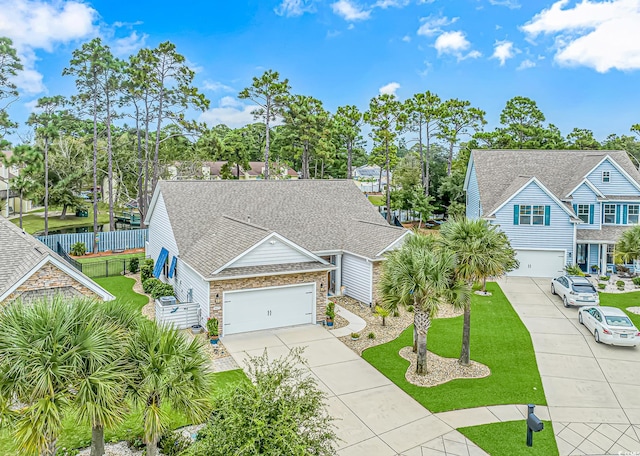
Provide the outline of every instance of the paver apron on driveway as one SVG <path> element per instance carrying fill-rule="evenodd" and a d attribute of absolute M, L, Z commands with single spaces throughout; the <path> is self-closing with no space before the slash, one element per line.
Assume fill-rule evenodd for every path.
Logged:
<path fill-rule="evenodd" d="M 246 356 L 261 355 L 266 347 L 270 359 L 287 354 L 292 347 L 306 346 L 303 356 L 308 360 L 309 370 L 328 397 L 327 405 L 330 414 L 337 419 L 335 423 L 338 436 L 341 440 L 338 444 L 339 456 L 385 456 L 398 455 L 415 456 L 457 455 L 468 456 L 485 455 L 487 454 L 443 421 L 431 413 L 322 327 L 309 325 L 305 326 L 227 336 L 224 340 L 224 345 L 241 367 Z"/>
<path fill-rule="evenodd" d="M 615 347 L 596 343 L 590 332 L 578 322 L 577 307 L 564 308 L 560 298 L 551 294 L 550 287 L 551 279 L 536 278 L 508 277 L 499 281 L 500 286 L 529 331 L 531 335 L 559 450 L 561 455 L 591 455 L 640 453 L 640 349 L 625 347 Z"/>

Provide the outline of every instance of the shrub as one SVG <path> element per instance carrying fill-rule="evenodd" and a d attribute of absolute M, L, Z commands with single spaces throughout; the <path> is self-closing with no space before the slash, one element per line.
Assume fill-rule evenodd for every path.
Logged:
<path fill-rule="evenodd" d="M 153 278 L 148 278 L 142 282 L 143 291 L 148 294 L 150 294 L 154 288 L 155 288 L 158 283 L 161 283 L 161 281 L 157 279 L 152 277 Z"/>
<path fill-rule="evenodd" d="M 601 276 L 598 278 L 602 281 L 609 281 L 610 277 L 611 276 Z"/>
<path fill-rule="evenodd" d="M 616 286 L 619 288 L 624 288 L 625 286 L 625 282 L 623 280 L 620 280 L 616 281 Z"/>
<path fill-rule="evenodd" d="M 565 268 L 566 273 L 570 275 L 578 276 L 582 276 L 586 275 L 584 273 L 577 264 L 572 264 L 574 265 L 566 265 Z"/>
<path fill-rule="evenodd" d="M 137 273 L 139 269 L 139 258 L 135 257 L 129 260 L 129 265 L 128 269 L 130 273 Z"/>
<path fill-rule="evenodd" d="M 219 324 L 218 320 L 214 317 L 212 318 L 208 318 L 206 325 L 209 336 L 218 336 L 219 334 Z"/>
<path fill-rule="evenodd" d="M 634 277 L 632 280 L 633 284 L 637 286 L 640 286 L 640 277 Z"/>
<path fill-rule="evenodd" d="M 606 288 L 606 284 L 602 283 L 599 283 L 598 285 L 599 289 L 604 290 Z"/>
<path fill-rule="evenodd" d="M 132 437 L 130 437 L 127 441 L 127 443 L 130 449 L 137 450 L 142 450 L 144 449 L 146 445 L 144 443 L 142 435 L 136 435 Z"/>
<path fill-rule="evenodd" d="M 144 285 L 144 282 L 148 279 L 152 278 L 153 274 L 154 264 L 154 260 L 152 259 L 145 259 L 144 263 L 141 268 L 140 272 L 141 274 L 141 281 Z"/>
<path fill-rule="evenodd" d="M 386 307 L 376 306 L 375 309 L 375 314 L 380 317 L 382 318 L 382 326 L 386 326 L 386 317 L 390 316 L 391 311 L 387 308 Z"/>
<path fill-rule="evenodd" d="M 372 340 L 376 338 L 375 334 L 372 332 L 370 332 L 367 337 L 369 338 L 367 339 L 372 339 Z"/>
<path fill-rule="evenodd" d="M 398 311 L 397 309 L 393 311 L 392 316 L 395 317 L 399 317 L 400 315 L 399 309 Z"/>
<path fill-rule="evenodd" d="M 335 303 L 330 301 L 327 303 L 326 312 L 326 316 L 331 319 L 334 319 L 335 317 Z"/>
<path fill-rule="evenodd" d="M 350 333 L 352 334 L 350 335 L 352 339 L 358 339 L 360 338 L 360 334 L 355 332 L 354 333 Z"/>
<path fill-rule="evenodd" d="M 75 256 L 82 256 L 86 254 L 86 247 L 85 243 L 81 242 L 75 242 L 71 247 L 71 254 Z"/>
<path fill-rule="evenodd" d="M 482 284 L 478 283 L 474 283 L 472 286 L 472 291 L 480 291 L 482 288 Z"/>
<path fill-rule="evenodd" d="M 155 299 L 165 296 L 174 296 L 175 292 L 173 286 L 169 284 L 166 284 L 158 280 L 159 283 L 154 286 L 150 294 Z"/>
<path fill-rule="evenodd" d="M 408 307 L 407 305 L 407 310 L 408 312 L 413 313 L 414 311 L 414 307 L 413 305 L 409 305 Z"/>
<path fill-rule="evenodd" d="M 192 443 L 191 439 L 185 436 L 179 430 L 177 431 L 170 432 L 162 436 L 159 442 L 159 446 L 162 450 L 162 453 L 166 456 L 177 456 L 186 450 Z"/>

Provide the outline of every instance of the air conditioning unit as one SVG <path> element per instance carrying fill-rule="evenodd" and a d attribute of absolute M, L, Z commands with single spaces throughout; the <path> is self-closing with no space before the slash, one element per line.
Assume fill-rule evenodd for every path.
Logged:
<path fill-rule="evenodd" d="M 176 305 L 177 303 L 176 298 L 173 296 L 165 296 L 159 298 L 160 304 L 163 306 L 167 306 Z"/>

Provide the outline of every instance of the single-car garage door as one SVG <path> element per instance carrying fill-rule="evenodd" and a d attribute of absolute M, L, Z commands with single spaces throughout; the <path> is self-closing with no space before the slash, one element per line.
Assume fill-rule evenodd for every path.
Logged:
<path fill-rule="evenodd" d="M 516 249 L 516 257 L 520 263 L 519 268 L 507 274 L 510 276 L 545 277 L 555 277 L 562 274 L 565 266 L 565 252 L 557 250 L 534 250 Z"/>
<path fill-rule="evenodd" d="M 311 323 L 315 323 L 315 283 L 301 285 L 263 288 L 239 291 L 225 292 L 223 296 L 224 303 L 223 310 L 223 335 L 227 335 L 245 332 Z"/>

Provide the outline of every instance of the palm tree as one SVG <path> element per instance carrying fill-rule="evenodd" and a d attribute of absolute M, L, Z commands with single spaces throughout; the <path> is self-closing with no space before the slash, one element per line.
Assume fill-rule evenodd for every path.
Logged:
<path fill-rule="evenodd" d="M 169 417 L 163 409 L 163 405 L 167 404 L 175 411 L 183 413 L 194 422 L 203 420 L 207 417 L 210 388 L 210 377 L 207 371 L 208 359 L 199 342 L 195 339 L 189 343 L 177 329 L 159 326 L 152 322 L 140 320 L 127 355 L 134 365 L 134 373 L 131 384 L 136 386 L 129 391 L 134 403 L 143 410 L 143 436 L 148 456 L 156 456 L 158 451 L 158 442 L 162 434 L 167 430 Z"/>
<path fill-rule="evenodd" d="M 14 429 L 14 439 L 21 454 L 56 455 L 58 437 L 61 431 L 63 416 L 79 406 L 82 415 L 88 418 L 100 418 L 104 424 L 109 424 L 112 416 L 119 412 L 106 409 L 117 404 L 105 399 L 113 393 L 106 390 L 117 386 L 110 376 L 113 362 L 122 352 L 118 328 L 90 310 L 96 305 L 85 298 L 69 300 L 57 296 L 49 300 L 43 299 L 28 306 L 18 302 L 7 305 L 0 310 L 0 399 L 2 407 Z M 89 389 L 95 393 L 88 401 Z M 15 403 L 22 404 L 19 409 L 15 407 Z"/>
<path fill-rule="evenodd" d="M 518 263 L 515 257 L 515 250 L 511 247 L 508 237 L 496 225 L 491 225 L 488 221 L 480 219 L 454 218 L 441 225 L 440 231 L 443 244 L 456 254 L 457 260 L 456 274 L 462 279 L 470 283 L 482 281 L 482 291 L 486 292 L 486 277 L 498 277 L 518 267 Z M 470 300 L 464 305 L 464 317 L 462 347 L 459 362 L 463 365 L 470 365 L 470 328 L 471 304 Z"/>
<path fill-rule="evenodd" d="M 615 247 L 615 255 L 616 261 L 621 261 L 628 264 L 629 262 L 640 258 L 640 226 L 636 226 L 623 233 Z"/>
<path fill-rule="evenodd" d="M 431 237 L 414 233 L 400 249 L 391 253 L 383 265 L 383 270 L 379 284 L 385 306 L 391 309 L 396 309 L 400 306 L 414 306 L 414 342 L 417 346 L 417 374 L 422 375 L 427 374 L 427 336 L 431 321 L 441 303 L 448 302 L 461 307 L 469 298 L 469 287 L 455 276 L 456 258 L 452 252 L 438 247 Z"/>

